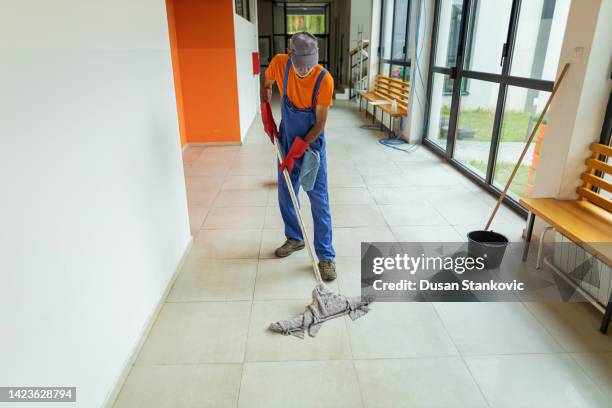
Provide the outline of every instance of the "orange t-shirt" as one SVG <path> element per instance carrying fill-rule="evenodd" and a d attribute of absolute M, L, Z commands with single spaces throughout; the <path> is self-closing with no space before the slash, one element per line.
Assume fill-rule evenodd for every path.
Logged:
<path fill-rule="evenodd" d="M 293 65 L 291 65 L 288 77 L 287 91 L 288 97 L 295 106 L 300 109 L 305 109 L 311 107 L 314 88 L 319 75 L 324 69 L 320 64 L 317 64 L 306 78 L 301 78 L 294 73 Z M 267 79 L 276 81 L 282 98 L 285 71 L 289 55 L 287 54 L 278 54 L 271 59 L 269 66 L 265 71 L 265 75 Z M 316 100 L 316 105 L 328 106 L 332 105 L 334 85 L 333 76 L 328 72 L 321 81 L 318 94 Z"/>

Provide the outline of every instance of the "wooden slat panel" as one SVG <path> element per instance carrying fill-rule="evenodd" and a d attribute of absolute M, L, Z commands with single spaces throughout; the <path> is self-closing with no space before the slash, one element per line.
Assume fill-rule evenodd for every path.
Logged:
<path fill-rule="evenodd" d="M 409 91 L 404 89 L 392 86 L 391 85 L 388 89 L 395 92 L 399 94 L 402 94 L 408 96 Z"/>
<path fill-rule="evenodd" d="M 409 82 L 400 80 L 395 78 L 391 78 L 384 76 L 380 76 L 377 78 L 383 82 L 393 85 L 393 86 L 406 87 L 409 85 Z"/>
<path fill-rule="evenodd" d="M 387 85 L 389 88 L 401 93 L 408 93 L 409 91 L 409 87 L 402 87 L 392 84 L 387 84 Z"/>
<path fill-rule="evenodd" d="M 605 173 L 612 174 L 612 166 L 606 163 L 590 158 L 586 160 L 586 164 L 588 167 L 593 168 L 600 171 Z"/>
<path fill-rule="evenodd" d="M 393 116 L 402 116 L 407 109 L 409 96 L 409 82 L 386 76 L 378 75 L 376 79 L 374 90 L 374 98 L 385 99 L 391 101 L 395 99 L 398 105 L 398 109 L 397 112 L 390 112 L 390 105 L 381 105 L 380 108 Z"/>
<path fill-rule="evenodd" d="M 391 95 L 393 95 L 393 97 L 399 100 L 402 100 L 407 101 L 408 99 L 408 95 L 403 95 L 405 94 L 398 93 L 392 90 L 388 92 Z"/>
<path fill-rule="evenodd" d="M 385 98 L 390 100 L 395 99 L 399 102 L 397 103 L 402 103 L 407 104 L 408 100 L 408 99 L 405 95 L 398 94 L 385 88 L 379 87 L 374 91 L 384 96 Z"/>
<path fill-rule="evenodd" d="M 409 87 L 405 88 L 397 87 L 386 83 L 380 82 L 376 84 L 375 83 L 375 87 L 382 87 L 399 93 L 402 94 L 408 95 L 410 91 Z"/>
<path fill-rule="evenodd" d="M 612 183 L 607 180 L 604 179 L 588 173 L 584 173 L 582 174 L 581 175 L 581 179 L 587 184 L 594 185 L 607 191 L 612 192 Z"/>
<path fill-rule="evenodd" d="M 599 195 L 592 191 L 581 187 L 577 188 L 577 192 L 580 196 L 593 203 L 603 208 L 609 212 L 612 212 L 612 201 L 604 197 Z"/>
<path fill-rule="evenodd" d="M 612 148 L 608 146 L 601 144 L 596 143 L 592 143 L 590 146 L 590 150 L 596 153 L 598 153 L 607 157 L 611 157 L 612 155 Z"/>
<path fill-rule="evenodd" d="M 374 92 L 376 93 L 375 94 L 378 98 L 383 99 L 390 99 L 385 93 L 378 90 Z"/>
<path fill-rule="evenodd" d="M 403 80 L 402 80 L 398 78 L 389 78 L 390 82 L 398 83 L 400 84 L 404 84 L 408 82 Z"/>

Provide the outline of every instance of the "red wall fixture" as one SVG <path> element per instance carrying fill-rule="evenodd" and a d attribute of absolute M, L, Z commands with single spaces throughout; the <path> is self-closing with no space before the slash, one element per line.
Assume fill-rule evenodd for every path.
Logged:
<path fill-rule="evenodd" d="M 257 75 L 260 73 L 260 69 L 259 54 L 258 52 L 253 52 L 252 54 L 253 74 L 253 75 Z"/>

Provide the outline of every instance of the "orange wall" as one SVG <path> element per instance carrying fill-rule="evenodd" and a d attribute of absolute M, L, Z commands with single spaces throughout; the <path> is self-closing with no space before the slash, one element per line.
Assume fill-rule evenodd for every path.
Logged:
<path fill-rule="evenodd" d="M 171 49 L 171 53 L 173 68 L 173 73 L 175 85 L 175 92 L 179 124 L 180 140 L 181 147 L 187 145 L 187 138 L 185 126 L 183 107 L 182 87 L 181 86 L 179 62 L 177 43 L 176 34 L 175 21 L 173 0 L 166 0 L 167 16 Z"/>
<path fill-rule="evenodd" d="M 181 144 L 208 142 L 240 142 L 240 131 L 234 36 L 234 24 L 233 3 L 229 0 L 166 0 L 177 102 L 181 135 Z"/>

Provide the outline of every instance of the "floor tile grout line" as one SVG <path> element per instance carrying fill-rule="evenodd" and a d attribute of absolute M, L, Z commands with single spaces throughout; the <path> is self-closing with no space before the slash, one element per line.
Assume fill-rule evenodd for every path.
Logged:
<path fill-rule="evenodd" d="M 567 353 L 568 353 L 572 352 L 568 350 L 564 346 L 557 338 L 553 333 L 535 313 L 527 306 L 525 301 L 520 301 L 521 306 L 525 308 L 530 315 L 534 318 L 543 329 L 553 340 L 559 347 L 560 349 Z"/>
<path fill-rule="evenodd" d="M 351 357 L 351 362 L 356 379 L 359 392 L 360 396 L 361 406 L 365 408 L 365 403 L 362 386 L 361 387 L 361 382 L 359 377 L 359 373 L 356 366 L 353 349 L 352 344 L 352 338 L 350 334 L 349 319 L 345 317 L 343 317 L 344 324 L 346 332 L 347 337 L 347 341 Z"/>
<path fill-rule="evenodd" d="M 189 151 L 193 149 L 195 150 L 199 150 L 199 153 L 197 153 L 196 157 L 191 160 L 187 161 L 190 165 L 194 163 L 197 159 L 198 160 L 204 151 L 204 149 L 194 149 L 194 147 L 187 146 L 189 147 L 184 151 L 182 153 L 183 162 L 185 163 L 185 156 Z"/>
<path fill-rule="evenodd" d="M 474 375 L 472 371 L 466 361 L 463 354 L 453 338 L 448 328 L 434 304 L 431 301 L 430 304 L 443 327 L 448 337 L 457 351 L 460 358 L 464 366 L 467 370 L 469 374 L 480 393 L 487 406 L 491 408 L 492 406 Z"/>
<path fill-rule="evenodd" d="M 251 305 L 249 313 L 247 332 L 246 334 L 244 350 L 241 375 L 238 392 L 238 398 L 236 404 L 237 407 L 240 400 L 240 394 L 242 390 L 242 385 L 244 376 L 245 366 L 247 358 L 248 348 L 250 335 L 254 304 L 255 302 L 255 291 L 257 283 L 257 279 L 259 274 L 259 258 L 256 267 L 255 278 L 253 282 L 253 285 L 251 297 Z M 260 251 L 263 238 L 263 228 L 260 234 Z"/>
<path fill-rule="evenodd" d="M 275 360 L 255 360 L 233 361 L 200 361 L 196 362 L 140 363 L 135 364 L 134 366 L 143 367 L 174 366 L 220 365 L 268 364 L 274 364 L 307 363 L 309 362 L 318 363 L 330 361 L 344 361 L 348 362 L 353 361 L 361 362 L 380 361 L 403 361 L 426 360 L 445 360 L 458 359 L 465 363 L 460 354 L 441 354 L 439 355 L 429 355 L 413 356 L 391 357 L 361 358 L 355 358 L 351 359 L 343 358 L 307 359 Z M 564 355 L 569 357 L 570 353 L 533 353 L 529 354 L 503 354 L 481 355 L 466 355 L 467 358 L 490 358 L 505 357 L 540 356 L 544 357 Z M 591 354 L 611 354 L 609 353 L 588 353 Z M 315 339 L 302 341 L 316 341 Z M 476 385 L 478 384 L 474 378 Z"/>
<path fill-rule="evenodd" d="M 581 354 L 579 353 L 566 353 L 568 356 L 584 375 L 599 389 L 603 396 L 609 400 L 612 398 L 608 397 L 608 391 L 604 388 L 602 388 L 596 378 L 594 378 L 592 374 L 589 373 L 583 365 L 576 359 L 575 354 Z M 590 354 L 612 354 L 610 353 L 587 353 Z"/>
<path fill-rule="evenodd" d="M 236 397 L 235 406 L 237 408 L 239 407 L 241 391 L 242 391 L 242 384 L 244 376 L 245 369 L 245 365 L 244 362 L 240 364 L 241 368 L 241 373 L 239 382 L 238 387 L 238 392 Z"/>
<path fill-rule="evenodd" d="M 360 398 L 361 406 L 365 408 L 366 407 L 363 392 L 364 391 L 362 386 L 361 385 L 361 381 L 359 377 L 359 373 L 357 369 L 356 364 L 354 359 L 352 359 L 351 362 L 355 376 L 357 382 L 357 386 L 359 393 Z M 349 337 L 349 341 L 350 343 L 350 339 Z"/>

